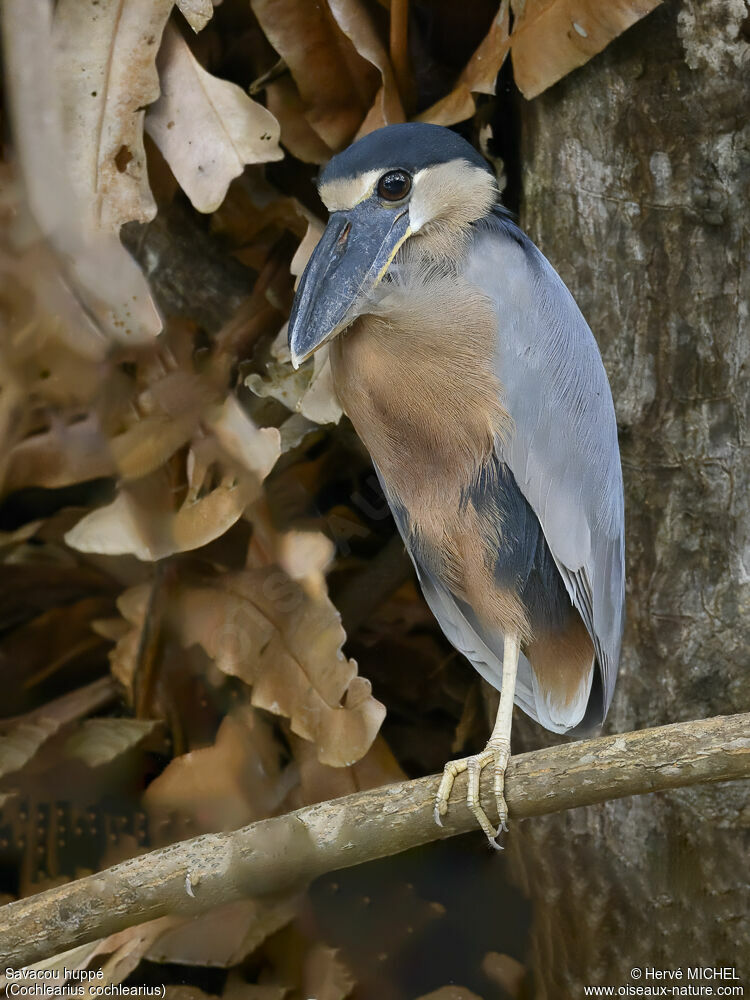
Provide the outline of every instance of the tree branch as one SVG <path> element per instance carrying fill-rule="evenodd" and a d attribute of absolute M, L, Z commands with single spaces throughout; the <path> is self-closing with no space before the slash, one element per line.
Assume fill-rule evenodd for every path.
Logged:
<path fill-rule="evenodd" d="M 260 895 L 301 885 L 326 872 L 351 866 L 474 829 L 474 819 L 458 799 L 466 790 L 464 774 L 456 782 L 453 802 L 442 829 L 433 824 L 432 809 L 439 778 L 434 776 L 383 787 L 297 810 L 292 813 L 258 822 L 232 833 L 206 835 L 137 857 L 109 869 L 0 908 L 0 967 L 18 967 L 166 914 L 197 915 L 217 905 L 249 895 Z M 512 821 L 631 795 L 750 776 L 750 713 L 684 723 L 545 749 L 511 758 L 506 781 L 506 795 Z M 482 801 L 489 815 L 495 818 L 489 772 L 482 780 Z"/>

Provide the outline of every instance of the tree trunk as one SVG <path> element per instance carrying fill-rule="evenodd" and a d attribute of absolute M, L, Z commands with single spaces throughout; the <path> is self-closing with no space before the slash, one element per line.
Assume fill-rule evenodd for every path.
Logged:
<path fill-rule="evenodd" d="M 744 0 L 687 0 L 666 3 L 579 71 L 522 108 L 522 222 L 573 291 L 601 346 L 617 408 L 626 495 L 628 621 L 618 687 L 605 730 L 613 732 L 743 710 L 750 704 L 750 457 L 747 433 L 750 276 L 750 10 Z M 732 783 L 616 802 L 518 823 L 509 844 L 516 873 L 535 904 L 531 960 L 536 998 L 580 998 L 584 985 L 633 983 L 631 967 L 670 969 L 725 964 L 748 968 L 750 817 L 747 784 Z M 516 751 L 555 739 L 518 717 Z"/>

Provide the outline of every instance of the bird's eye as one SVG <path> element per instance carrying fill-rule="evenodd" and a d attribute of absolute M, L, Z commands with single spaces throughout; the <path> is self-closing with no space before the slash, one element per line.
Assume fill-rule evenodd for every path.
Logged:
<path fill-rule="evenodd" d="M 409 192 L 411 188 L 411 178 L 409 174 L 404 171 L 396 170 L 385 174 L 379 179 L 377 190 L 380 197 L 388 201 L 398 201 L 403 199 Z"/>

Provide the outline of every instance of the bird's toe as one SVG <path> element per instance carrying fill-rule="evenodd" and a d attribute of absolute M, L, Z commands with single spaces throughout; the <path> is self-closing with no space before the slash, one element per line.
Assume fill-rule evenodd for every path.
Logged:
<path fill-rule="evenodd" d="M 465 760 L 459 760 L 446 763 L 436 797 L 433 810 L 435 821 L 438 826 L 443 826 L 442 817 L 447 813 L 450 796 L 455 779 L 457 775 L 466 769 L 467 763 Z"/>
<path fill-rule="evenodd" d="M 494 774 L 493 786 L 498 816 L 498 832 L 508 832 L 508 809 L 504 794 L 505 780 L 505 775 L 510 755 L 510 745 L 505 742 L 498 742 L 491 746 L 493 754 Z"/>
<path fill-rule="evenodd" d="M 499 745 L 489 744 L 480 754 L 448 762 L 445 766 L 434 804 L 434 816 L 436 824 L 443 827 L 442 818 L 447 812 L 451 793 L 456 776 L 463 771 L 468 771 L 468 782 L 466 803 L 494 850 L 503 849 L 496 839 L 502 832 L 508 832 L 507 820 L 508 812 L 504 796 L 504 776 L 509 754 L 509 747 L 505 744 Z M 493 763 L 494 773 L 494 788 L 499 820 L 497 828 L 492 825 L 480 801 L 480 779 L 483 768 L 491 762 Z"/>

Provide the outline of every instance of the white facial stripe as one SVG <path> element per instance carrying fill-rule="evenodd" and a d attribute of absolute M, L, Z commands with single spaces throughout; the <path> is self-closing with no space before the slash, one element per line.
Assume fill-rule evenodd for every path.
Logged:
<path fill-rule="evenodd" d="M 349 210 L 368 198 L 372 193 L 378 180 L 385 171 L 381 169 L 369 171 L 357 177 L 335 179 L 319 186 L 319 193 L 322 200 L 329 212 Z"/>
<path fill-rule="evenodd" d="M 430 222 L 439 221 L 454 225 L 459 228 L 477 220 L 488 212 L 496 197 L 495 181 L 490 173 L 461 158 L 419 170 L 414 178 L 409 210 L 411 229 L 415 234 Z"/>

